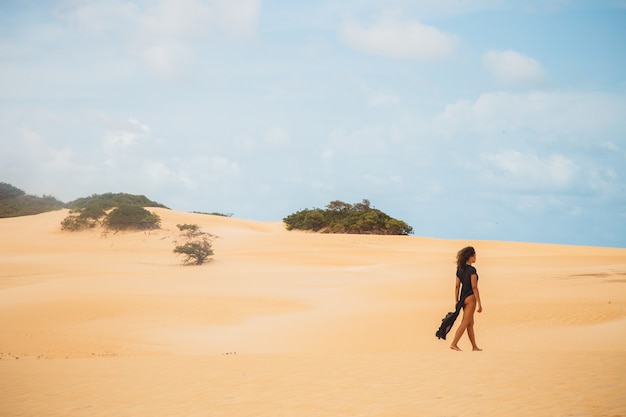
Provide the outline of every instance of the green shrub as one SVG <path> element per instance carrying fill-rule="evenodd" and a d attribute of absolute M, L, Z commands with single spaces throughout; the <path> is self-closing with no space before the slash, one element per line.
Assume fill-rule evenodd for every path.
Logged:
<path fill-rule="evenodd" d="M 228 213 L 212 212 L 208 213 L 210 212 L 193 211 L 192 213 L 199 214 L 210 215 L 226 217 L 232 217 L 233 215 L 233 213 Z"/>
<path fill-rule="evenodd" d="M 199 231 L 199 226 L 195 224 L 177 224 L 177 228 L 181 231 L 186 232 L 190 232 L 195 233 Z"/>
<path fill-rule="evenodd" d="M 199 265 L 203 264 L 209 257 L 213 255 L 212 244 L 208 237 L 201 237 L 203 238 L 198 238 L 188 241 L 182 245 L 175 246 L 174 253 L 184 256 L 183 263 L 186 265 L 192 264 Z"/>
<path fill-rule="evenodd" d="M 197 235 L 201 234 L 199 226 L 195 224 L 177 224 L 178 229 L 186 234 L 187 238 L 191 238 Z"/>
<path fill-rule="evenodd" d="M 99 224 L 101 219 L 106 216 L 106 212 L 101 209 L 93 207 L 87 207 L 79 210 L 70 210 L 70 214 L 61 222 L 61 229 L 68 231 L 77 231 L 89 228 L 93 228 Z"/>
<path fill-rule="evenodd" d="M 160 228 L 160 217 L 156 214 L 150 212 L 143 207 L 127 205 L 123 205 L 112 210 L 106 217 L 103 223 L 106 228 L 113 230 L 147 230 Z"/>

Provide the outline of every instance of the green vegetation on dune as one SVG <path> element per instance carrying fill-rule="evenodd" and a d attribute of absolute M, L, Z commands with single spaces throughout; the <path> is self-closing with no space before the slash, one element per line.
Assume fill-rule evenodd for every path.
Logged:
<path fill-rule="evenodd" d="M 169 208 L 164 205 L 153 201 L 142 195 L 136 195 L 124 193 L 107 193 L 103 194 L 94 194 L 89 197 L 79 198 L 67 203 L 67 207 L 74 210 L 81 210 L 86 208 L 95 209 L 108 210 L 115 207 L 128 206 L 148 207 Z"/>
<path fill-rule="evenodd" d="M 147 230 L 160 228 L 160 216 L 150 212 L 143 207 L 151 207 L 168 208 L 162 204 L 153 201 L 142 195 L 135 195 L 123 193 L 106 193 L 101 195 L 95 194 L 89 197 L 80 198 L 68 203 L 67 206 L 71 209 L 70 215 L 62 221 L 61 226 L 63 230 L 76 231 L 101 225 L 110 230 Z"/>
<path fill-rule="evenodd" d="M 161 219 L 158 215 L 145 209 L 151 207 L 168 209 L 167 206 L 151 200 L 145 196 L 122 193 L 95 194 L 64 203 L 51 196 L 38 197 L 27 194 L 20 189 L 9 184 L 0 182 L 0 218 L 37 214 L 69 207 L 71 213 L 60 223 L 63 231 L 77 231 L 101 226 L 108 230 L 147 230 L 160 228 Z M 403 221 L 393 218 L 372 206 L 365 198 L 361 203 L 351 204 L 336 200 L 329 203 L 325 209 L 316 208 L 301 210 L 282 219 L 288 230 L 305 230 L 326 233 L 397 235 L 409 235 L 413 233 L 413 228 Z M 195 247 L 187 246 L 186 251 L 208 250 L 204 242 L 194 242 L 202 245 Z M 181 231 L 187 232 L 190 239 L 198 230 L 187 229 L 188 225 L 182 225 Z M 231 217 L 233 214 L 193 212 Z"/>
<path fill-rule="evenodd" d="M 0 182 L 0 218 L 15 217 L 38 214 L 65 208 L 69 208 L 73 213 L 78 215 L 78 223 L 84 226 L 93 225 L 93 221 L 101 218 L 106 215 L 106 211 L 123 206 L 169 208 L 164 205 L 149 199 L 143 195 L 136 195 L 124 193 L 115 193 L 95 194 L 65 203 L 51 196 L 45 195 L 41 197 L 27 194 L 22 190 L 8 183 Z"/>
<path fill-rule="evenodd" d="M 15 217 L 38 214 L 65 208 L 70 208 L 70 214 L 61 223 L 62 230 L 73 231 L 91 228 L 101 225 L 110 230 L 140 230 L 155 229 L 160 227 L 160 220 L 159 216 L 148 211 L 143 207 L 150 207 L 169 208 L 164 205 L 153 201 L 142 195 L 135 195 L 124 193 L 114 193 L 96 194 L 65 203 L 51 196 L 39 197 L 27 194 L 22 190 L 8 183 L 0 182 L 0 218 Z"/>
<path fill-rule="evenodd" d="M 126 231 L 159 229 L 162 221 L 157 214 L 146 209 L 152 207 L 169 209 L 164 205 L 153 201 L 144 196 L 121 193 L 94 194 L 88 197 L 79 198 L 68 203 L 64 203 L 51 196 L 38 197 L 27 194 L 20 189 L 9 184 L 0 182 L 0 217 L 15 217 L 42 213 L 65 208 L 69 208 L 69 215 L 61 221 L 61 229 L 65 231 L 77 231 L 99 227 L 105 231 Z M 361 203 L 351 204 L 336 200 L 329 203 L 325 209 L 305 209 L 292 214 L 282 219 L 288 230 L 296 229 L 327 233 L 396 235 L 408 235 L 413 233 L 412 227 L 400 220 L 395 219 L 370 205 L 369 201 L 364 199 Z M 217 236 L 201 231 L 200 226 L 193 224 L 176 224 L 184 239 L 182 243 L 175 241 L 174 254 L 184 257 L 182 263 L 186 265 L 203 265 L 214 255 L 212 242 Z M 211 213 L 209 214 L 229 217 L 233 214 Z"/>
<path fill-rule="evenodd" d="M 168 208 L 163 205 L 149 200 L 144 196 L 139 196 L 121 193 L 115 194 L 109 193 L 101 195 L 94 195 L 90 197 L 76 200 L 68 204 L 71 208 L 70 213 L 61 223 L 62 230 L 75 231 L 94 227 L 100 225 L 110 230 L 147 230 L 160 228 L 161 219 L 158 215 L 147 210 L 143 207 L 155 207 Z"/>
<path fill-rule="evenodd" d="M 351 204 L 336 200 L 329 203 L 325 210 L 317 208 L 301 210 L 282 219 L 289 231 L 294 229 L 328 233 L 367 234 L 394 235 L 408 235 L 413 233 L 413 228 L 403 221 L 392 218 L 378 209 L 373 208 L 368 200 L 364 199 L 361 203 Z"/>
<path fill-rule="evenodd" d="M 51 196 L 46 196 L 40 197 L 26 194 L 23 190 L 6 183 L 0 181 L 0 218 L 16 217 L 29 215 L 33 215 L 65 208 L 64 203 Z"/>

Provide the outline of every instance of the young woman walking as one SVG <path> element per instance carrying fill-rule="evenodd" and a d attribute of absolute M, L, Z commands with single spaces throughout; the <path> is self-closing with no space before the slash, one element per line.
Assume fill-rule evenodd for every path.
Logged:
<path fill-rule="evenodd" d="M 478 275 L 476 269 L 472 264 L 476 262 L 476 252 L 473 247 L 469 246 L 460 250 L 457 254 L 457 266 L 455 292 L 455 303 L 460 300 L 464 300 L 462 321 L 451 344 L 450 348 L 457 351 L 461 351 L 457 344 L 466 330 L 474 351 L 481 351 L 476 342 L 474 328 L 474 311 L 482 312 L 482 306 L 478 286 Z"/>

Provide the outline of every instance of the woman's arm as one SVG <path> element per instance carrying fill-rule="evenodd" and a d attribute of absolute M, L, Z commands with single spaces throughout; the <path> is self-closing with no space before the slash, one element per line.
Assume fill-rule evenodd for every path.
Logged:
<path fill-rule="evenodd" d="M 471 281 L 472 289 L 476 299 L 477 303 L 477 312 L 482 312 L 482 307 L 477 281 L 477 275 L 472 273 L 471 277 Z"/>
<path fill-rule="evenodd" d="M 460 279 L 457 277 L 456 276 L 455 294 L 455 306 L 459 299 L 459 295 L 461 283 Z"/>

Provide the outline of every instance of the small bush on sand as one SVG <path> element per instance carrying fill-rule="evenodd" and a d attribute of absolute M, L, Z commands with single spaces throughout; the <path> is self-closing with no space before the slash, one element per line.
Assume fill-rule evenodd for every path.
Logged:
<path fill-rule="evenodd" d="M 192 239 L 181 245 L 175 246 L 174 253 L 184 256 L 183 264 L 188 265 L 202 265 L 209 257 L 213 255 L 212 243 L 206 235 L 205 237 Z"/>
<path fill-rule="evenodd" d="M 191 238 L 197 235 L 201 234 L 199 226 L 195 224 L 177 224 L 178 229 L 182 232 L 186 233 L 187 238 Z"/>

